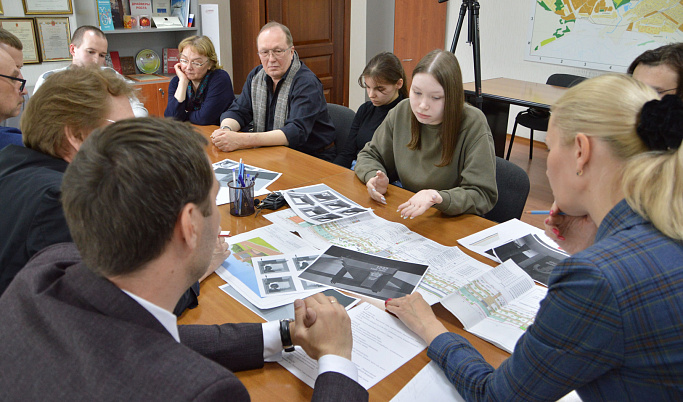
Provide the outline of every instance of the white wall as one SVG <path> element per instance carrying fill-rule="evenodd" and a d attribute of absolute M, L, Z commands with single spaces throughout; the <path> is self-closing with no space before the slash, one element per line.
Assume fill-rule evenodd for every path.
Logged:
<path fill-rule="evenodd" d="M 535 62 L 525 61 L 526 44 L 529 25 L 528 21 L 533 0 L 507 0 L 499 2 L 480 1 L 480 37 L 481 71 L 482 80 L 501 77 L 544 83 L 552 73 L 562 73 L 593 77 L 604 73 L 600 71 Z M 472 47 L 467 42 L 467 25 L 465 20 L 456 49 L 456 54 L 461 66 L 464 82 L 474 81 L 474 68 Z M 444 48 L 449 50 L 457 24 L 461 2 L 450 0 L 448 4 L 448 13 Z M 510 106 L 508 133 L 512 132 L 515 116 L 525 108 L 517 106 Z M 516 134 L 528 138 L 529 130 L 520 126 Z M 533 138 L 537 141 L 544 141 L 545 132 L 535 133 Z"/>
<path fill-rule="evenodd" d="M 482 79 L 504 77 L 542 83 L 553 73 L 564 73 L 591 77 L 602 74 L 601 71 L 525 61 L 524 57 L 529 26 L 528 21 L 532 0 L 507 0 L 494 2 L 480 0 L 480 42 Z M 377 40 L 376 35 L 366 36 L 366 24 L 375 21 L 366 21 L 367 16 L 372 14 L 373 0 L 352 0 L 351 21 L 351 42 L 349 104 L 354 111 L 365 99 L 364 91 L 355 84 L 367 61 L 364 52 L 369 42 Z M 467 26 L 465 22 L 457 46 L 456 53 L 462 69 L 464 82 L 474 81 L 473 49 L 467 42 Z M 444 40 L 444 49 L 450 49 L 460 10 L 461 1 L 452 0 L 448 2 L 446 33 Z M 524 108 L 511 105 L 508 132 L 511 132 L 516 114 Z M 528 137 L 528 130 L 520 126 L 517 131 L 518 135 Z M 544 141 L 545 133 L 535 133 L 535 140 Z M 393 24 L 380 24 L 386 26 L 387 34 L 390 29 L 393 36 Z M 435 0 L 418 0 L 422 1 L 437 1 Z"/>

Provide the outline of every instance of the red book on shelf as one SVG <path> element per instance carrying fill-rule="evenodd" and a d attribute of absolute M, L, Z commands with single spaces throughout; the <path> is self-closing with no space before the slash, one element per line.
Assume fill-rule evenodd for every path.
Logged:
<path fill-rule="evenodd" d="M 176 74 L 174 66 L 179 62 L 179 52 L 177 48 L 163 48 L 163 74 Z"/>
<path fill-rule="evenodd" d="M 122 74 L 121 62 L 120 61 L 119 52 L 117 51 L 113 51 L 109 53 L 111 58 L 112 64 L 112 68 L 118 72 L 120 74 Z"/>

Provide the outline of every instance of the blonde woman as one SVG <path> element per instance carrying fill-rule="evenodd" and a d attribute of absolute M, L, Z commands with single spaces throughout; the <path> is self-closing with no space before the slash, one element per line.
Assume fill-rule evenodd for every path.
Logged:
<path fill-rule="evenodd" d="M 218 125 L 220 116 L 232 103 L 235 98 L 232 83 L 229 75 L 219 64 L 214 46 L 209 38 L 205 36 L 190 36 L 179 43 L 179 61 L 175 66 L 176 76 L 170 81 L 168 101 L 164 116 L 169 117 L 199 125 Z"/>
<path fill-rule="evenodd" d="M 494 370 L 463 337 L 447 332 L 418 293 L 388 302 L 386 307 L 429 344 L 428 355 L 438 363 L 466 400 L 556 400 L 575 388 L 582 400 L 683 400 L 683 337 L 680 332 L 683 308 L 683 151 L 680 146 L 683 135 L 683 102 L 673 94 L 660 101 L 653 89 L 625 75 L 604 75 L 584 82 L 570 89 L 553 107 L 546 141 L 550 149 L 547 161 L 547 173 L 558 208 L 570 215 L 587 216 L 599 226 L 594 244 L 564 260 L 551 274 L 548 291 L 534 322 L 519 340 L 511 357 Z"/>

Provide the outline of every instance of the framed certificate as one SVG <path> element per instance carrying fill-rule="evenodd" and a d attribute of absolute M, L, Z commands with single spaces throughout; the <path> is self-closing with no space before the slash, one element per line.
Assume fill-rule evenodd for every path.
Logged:
<path fill-rule="evenodd" d="M 0 15 L 4 15 L 4 10 L 2 5 L 2 1 L 0 0 Z"/>
<path fill-rule="evenodd" d="M 22 42 L 23 48 L 23 58 L 24 64 L 33 64 L 41 62 L 40 55 L 40 50 L 37 37 L 37 33 L 35 27 L 35 22 L 33 18 L 2 18 L 0 21 L 0 27 L 15 35 Z"/>
<path fill-rule="evenodd" d="M 54 18 L 35 18 L 38 32 L 39 43 L 41 51 L 41 56 L 43 61 L 54 61 L 71 60 L 71 55 L 68 48 L 71 40 L 70 36 L 69 17 L 56 17 Z"/>
<path fill-rule="evenodd" d="M 72 0 L 22 0 L 24 9 L 26 15 L 34 15 L 39 14 L 43 15 L 48 14 L 73 14 L 72 4 Z"/>

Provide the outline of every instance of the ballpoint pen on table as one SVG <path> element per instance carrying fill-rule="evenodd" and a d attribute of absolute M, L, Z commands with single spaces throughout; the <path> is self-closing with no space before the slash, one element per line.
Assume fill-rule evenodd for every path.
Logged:
<path fill-rule="evenodd" d="M 550 211 L 548 210 L 531 210 L 529 211 L 525 211 L 525 214 L 536 215 L 550 215 Z M 563 212 L 560 212 L 559 215 L 567 215 Z"/>

